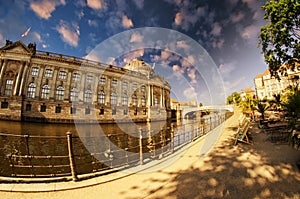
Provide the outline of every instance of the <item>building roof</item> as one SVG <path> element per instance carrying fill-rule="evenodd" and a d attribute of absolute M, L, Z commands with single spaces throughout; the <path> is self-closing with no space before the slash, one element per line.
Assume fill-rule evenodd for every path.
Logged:
<path fill-rule="evenodd" d="M 266 75 L 270 74 L 270 72 L 268 68 L 264 73 L 256 75 L 255 78 L 256 79 L 257 78 L 261 78 Z"/>
<path fill-rule="evenodd" d="M 123 68 L 137 72 L 141 73 L 148 76 L 149 74 L 153 73 L 153 68 L 143 60 L 139 58 L 136 58 L 132 60 L 123 67 Z"/>

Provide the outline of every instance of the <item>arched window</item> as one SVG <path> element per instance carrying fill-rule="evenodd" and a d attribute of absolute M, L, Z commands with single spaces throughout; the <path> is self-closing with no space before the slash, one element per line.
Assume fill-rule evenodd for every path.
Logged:
<path fill-rule="evenodd" d="M 146 99 L 144 95 L 141 99 L 141 104 L 144 108 L 146 105 Z"/>
<path fill-rule="evenodd" d="M 99 91 L 98 94 L 98 104 L 105 104 L 105 95 L 104 91 Z"/>
<path fill-rule="evenodd" d="M 128 104 L 128 98 L 127 94 L 124 93 L 122 96 L 122 104 L 123 106 L 127 106 Z"/>
<path fill-rule="evenodd" d="M 76 88 L 72 88 L 70 94 L 70 101 L 73 102 L 77 102 L 78 100 L 78 89 Z"/>
<path fill-rule="evenodd" d="M 58 86 L 56 90 L 56 100 L 62 101 L 63 99 L 64 101 L 64 87 L 60 86 Z"/>
<path fill-rule="evenodd" d="M 30 83 L 28 87 L 27 96 L 29 98 L 35 98 L 35 95 L 36 87 L 35 83 Z"/>
<path fill-rule="evenodd" d="M 42 99 L 49 99 L 50 91 L 50 86 L 46 84 L 47 85 L 45 85 L 42 87 L 41 96 Z"/>
<path fill-rule="evenodd" d="M 84 102 L 91 103 L 92 101 L 92 91 L 88 89 L 88 90 L 85 91 L 84 100 Z"/>
<path fill-rule="evenodd" d="M 136 95 L 132 95 L 132 104 L 133 106 L 137 106 L 137 96 Z"/>
<path fill-rule="evenodd" d="M 117 103 L 117 94 L 114 92 L 112 92 L 111 95 L 111 103 L 112 105 L 116 105 Z"/>

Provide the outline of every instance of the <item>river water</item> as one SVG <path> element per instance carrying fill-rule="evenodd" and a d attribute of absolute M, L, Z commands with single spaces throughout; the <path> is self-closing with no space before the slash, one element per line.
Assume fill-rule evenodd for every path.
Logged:
<path fill-rule="evenodd" d="M 78 173 L 90 173 L 111 167 L 117 167 L 130 164 L 131 162 L 135 163 L 140 160 L 139 154 L 142 149 L 144 157 L 157 156 L 163 154 L 175 147 L 186 143 L 208 131 L 219 124 L 212 125 L 218 120 L 219 123 L 221 118 L 220 114 L 212 114 L 204 117 L 191 120 L 171 121 L 163 121 L 147 123 L 129 123 L 107 124 L 54 124 L 4 121 L 0 121 L 0 157 L 2 164 L 0 167 L 0 176 L 48 176 L 69 175 L 70 173 L 68 154 L 67 132 L 71 132 L 73 139 L 73 152 L 76 156 L 77 170 Z"/>

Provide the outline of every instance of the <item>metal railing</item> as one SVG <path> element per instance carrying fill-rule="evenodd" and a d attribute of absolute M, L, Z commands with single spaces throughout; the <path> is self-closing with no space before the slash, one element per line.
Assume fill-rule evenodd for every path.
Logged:
<path fill-rule="evenodd" d="M 0 157 L 2 165 L 0 168 L 0 176 L 18 178 L 26 178 L 33 179 L 42 177 L 51 180 L 70 180 L 77 181 L 83 175 L 91 177 L 104 172 L 109 172 L 113 169 L 127 168 L 144 164 L 149 162 L 154 159 L 160 159 L 174 153 L 184 146 L 204 135 L 226 120 L 225 114 L 220 114 L 211 118 L 206 118 L 206 121 L 189 123 L 178 127 L 171 126 L 161 130 L 153 135 L 153 131 L 149 131 L 141 128 L 138 132 L 131 134 L 112 134 L 104 136 L 92 137 L 85 137 L 74 135 L 68 131 L 66 136 L 44 136 L 22 135 L 16 135 L 0 133 Z"/>

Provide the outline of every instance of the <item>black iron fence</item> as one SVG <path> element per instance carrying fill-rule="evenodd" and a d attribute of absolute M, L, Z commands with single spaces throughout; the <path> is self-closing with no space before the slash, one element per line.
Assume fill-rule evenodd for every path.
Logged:
<path fill-rule="evenodd" d="M 208 117 L 202 122 L 197 121 L 176 127 L 172 125 L 158 132 L 154 132 L 141 128 L 139 132 L 128 134 L 112 134 L 104 136 L 83 137 L 67 132 L 67 136 L 44 136 L 22 135 L 16 135 L 0 133 L 0 159 L 2 165 L 0 167 L 0 176 L 5 177 L 9 177 L 13 180 L 20 178 L 34 179 L 43 177 L 52 180 L 71 180 L 76 181 L 83 176 L 88 177 L 102 174 L 113 169 L 127 168 L 148 163 L 154 159 L 160 159 L 173 153 L 194 140 L 206 134 L 227 119 L 230 115 L 220 114 L 216 114 L 212 117 Z"/>

